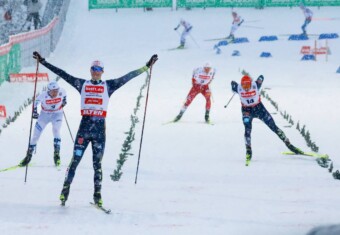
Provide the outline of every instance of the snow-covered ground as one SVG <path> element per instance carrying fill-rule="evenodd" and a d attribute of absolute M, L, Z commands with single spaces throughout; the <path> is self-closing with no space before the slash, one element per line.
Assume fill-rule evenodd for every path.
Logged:
<path fill-rule="evenodd" d="M 153 68 L 138 179 L 138 183 L 134 184 L 141 127 L 141 121 L 136 128 L 136 139 L 133 145 L 134 156 L 129 157 L 123 168 L 123 176 L 119 182 L 113 182 L 110 177 L 116 167 L 116 161 L 130 125 L 130 117 L 136 104 L 136 99 L 146 75 L 142 74 L 118 90 L 111 98 L 108 112 L 106 149 L 103 161 L 103 204 L 114 212 L 109 216 L 89 206 L 93 192 L 93 176 L 91 146 L 86 152 L 77 170 L 66 208 L 59 207 L 59 198 L 67 166 L 72 156 L 73 144 L 65 122 L 62 127 L 61 172 L 53 168 L 53 136 L 49 125 L 42 135 L 24 184 L 25 168 L 0 173 L 0 234 L 171 234 L 296 235 L 305 234 L 315 226 L 338 223 L 340 183 L 309 157 L 281 155 L 287 147 L 259 120 L 254 120 L 252 137 L 253 159 L 249 167 L 245 167 L 244 127 L 241 120 L 240 103 L 236 95 L 225 110 L 224 106 L 232 95 L 229 83 L 233 80 L 239 82 L 243 68 L 256 78 L 260 74 L 265 76 L 264 87 L 271 98 L 279 104 L 279 108 L 288 112 L 294 120 L 304 124 L 322 153 L 327 153 L 333 159 L 335 169 L 340 169 L 340 159 L 337 147 L 340 137 L 338 125 L 340 113 L 337 102 L 340 85 L 340 74 L 335 72 L 340 65 L 340 39 L 327 40 L 331 52 L 327 62 L 325 56 L 318 56 L 317 61 L 301 61 L 300 49 L 303 45 L 314 46 L 314 38 L 301 42 L 287 40 L 288 34 L 299 33 L 304 19 L 300 8 L 235 9 L 246 20 L 236 33 L 236 37 L 247 37 L 250 42 L 222 47 L 222 54 L 216 55 L 213 49 L 214 42 L 204 40 L 228 36 L 232 19 L 230 9 L 200 9 L 186 10 L 155 9 L 151 12 L 144 12 L 140 9 L 100 10 L 88 11 L 86 1 L 72 1 L 63 34 L 56 50 L 47 60 L 77 77 L 90 78 L 90 63 L 98 58 L 105 63 L 104 79 L 115 78 L 143 66 L 153 53 L 158 53 L 159 59 Z M 163 125 L 177 115 L 191 86 L 191 72 L 208 61 L 218 70 L 211 86 L 213 94 L 211 118 L 215 125 L 204 124 L 204 98 L 198 95 L 179 123 Z M 30 107 L 0 135 L 1 169 L 18 163 L 24 157 L 28 143 L 30 112 Z M 340 7 L 313 8 L 315 19 L 307 28 L 310 34 L 340 33 L 340 20 L 337 19 Z M 0 103 L 7 105 L 9 110 L 16 110 L 33 92 L 33 84 L 7 84 L 0 86 Z M 80 95 L 62 79 L 59 84 L 68 92 L 68 104 L 64 111 L 74 137 L 80 121 Z M 187 49 L 171 51 L 167 49 L 179 46 L 179 36 L 173 29 L 182 17 L 193 24 L 192 38 L 187 38 Z M 294 144 L 305 150 L 309 150 L 303 138 L 295 128 L 285 128 L 288 122 L 279 115 L 272 114 L 275 120 Z M 278 35 L 280 40 L 272 42 L 258 42 L 260 36 Z M 264 104 L 271 113 L 276 112 L 270 103 L 263 98 Z M 263 51 L 272 53 L 272 58 L 259 58 Z M 46 72 L 53 79 L 55 75 L 41 66 L 39 71 Z M 240 50 L 241 56 L 231 57 L 233 50 Z M 142 121 L 144 100 L 138 115 Z M 34 67 L 22 70 L 34 72 Z"/>

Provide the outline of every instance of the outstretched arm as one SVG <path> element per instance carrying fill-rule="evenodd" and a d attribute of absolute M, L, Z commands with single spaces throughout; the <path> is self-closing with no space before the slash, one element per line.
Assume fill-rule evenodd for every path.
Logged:
<path fill-rule="evenodd" d="M 74 77 L 63 70 L 47 62 L 37 51 L 33 52 L 33 58 L 36 59 L 43 65 L 54 73 L 62 78 L 72 86 L 78 90 L 80 93 L 84 83 L 86 80 L 79 78 Z"/>
<path fill-rule="evenodd" d="M 113 92 L 120 88 L 122 86 L 129 81 L 135 77 L 136 77 L 144 72 L 148 70 L 148 68 L 147 66 L 143 66 L 142 68 L 132 71 L 125 75 L 119 78 L 115 79 L 107 80 L 108 92 L 109 96 L 111 96 Z"/>
<path fill-rule="evenodd" d="M 115 79 L 107 80 L 108 92 L 109 96 L 111 96 L 113 92 L 122 86 L 133 78 L 136 77 L 142 73 L 146 71 L 151 67 L 152 67 L 154 63 L 158 60 L 158 55 L 156 54 L 154 54 L 149 60 L 146 64 L 146 65 L 139 69 L 132 71 L 125 75 L 119 78 Z"/>

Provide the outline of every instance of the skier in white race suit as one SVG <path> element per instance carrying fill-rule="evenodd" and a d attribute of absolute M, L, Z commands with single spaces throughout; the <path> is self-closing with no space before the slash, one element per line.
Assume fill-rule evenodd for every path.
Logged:
<path fill-rule="evenodd" d="M 236 31 L 241 25 L 244 21 L 237 13 L 233 11 L 232 14 L 233 20 L 229 36 L 228 35 L 227 39 L 231 39 L 232 42 L 233 40 L 234 42 L 235 38 L 234 34 Z"/>
<path fill-rule="evenodd" d="M 20 163 L 20 166 L 25 166 L 31 161 L 32 155 L 36 147 L 38 141 L 41 135 L 47 124 L 52 123 L 52 128 L 54 139 L 54 162 L 56 166 L 60 166 L 60 141 L 61 143 L 60 133 L 63 117 L 63 108 L 67 103 L 65 90 L 59 87 L 58 83 L 55 81 L 51 81 L 47 87 L 47 91 L 43 91 L 35 100 L 33 109 L 32 118 L 37 119 L 37 121 L 34 128 L 34 132 L 29 145 L 26 156 Z M 38 111 L 38 105 L 41 104 L 41 111 L 39 115 Z"/>
<path fill-rule="evenodd" d="M 181 35 L 180 42 L 180 46 L 178 46 L 178 49 L 183 49 L 185 45 L 186 39 L 186 38 L 189 34 L 193 27 L 191 24 L 183 19 L 181 19 L 179 23 L 174 29 L 176 32 L 177 30 L 180 26 L 183 26 L 183 31 Z"/>

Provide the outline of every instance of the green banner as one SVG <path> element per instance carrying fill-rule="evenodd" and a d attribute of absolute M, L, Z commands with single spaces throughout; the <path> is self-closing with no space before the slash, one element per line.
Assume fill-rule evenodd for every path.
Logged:
<path fill-rule="evenodd" d="M 192 7 L 197 7 L 201 8 L 210 7 L 289 7 L 298 6 L 302 2 L 307 6 L 340 6 L 340 0 L 177 0 L 177 8 Z M 172 7 L 172 0 L 89 0 L 89 10 L 93 9 L 108 8 L 127 8 L 150 7 L 156 8 L 159 7 Z"/>
<path fill-rule="evenodd" d="M 284 7 L 288 6 L 290 7 L 294 6 L 298 6 L 302 3 L 307 6 L 340 6 L 340 0 L 301 0 L 263 0 L 265 8 L 266 7 Z"/>
<path fill-rule="evenodd" d="M 12 46 L 10 51 L 8 54 L 0 56 L 0 84 L 9 79 L 9 74 L 12 73 L 17 73 L 20 71 L 21 67 L 20 61 L 21 59 L 21 55 L 20 44 L 16 44 Z"/>
<path fill-rule="evenodd" d="M 130 8 L 159 7 L 172 7 L 172 0 L 89 0 L 89 10 L 93 9 L 112 8 Z"/>
<path fill-rule="evenodd" d="M 21 53 L 20 44 L 17 44 L 13 45 L 8 55 L 9 56 L 8 67 L 8 72 L 11 73 L 17 73 L 20 71 L 21 67 L 20 61 L 21 57 Z"/>
<path fill-rule="evenodd" d="M 8 71 L 7 60 L 8 54 L 0 56 L 0 84 L 1 84 L 7 79 L 8 75 Z"/>

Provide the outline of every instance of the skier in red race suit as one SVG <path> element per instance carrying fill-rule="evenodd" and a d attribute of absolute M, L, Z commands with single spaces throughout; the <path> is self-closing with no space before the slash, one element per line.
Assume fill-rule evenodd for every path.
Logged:
<path fill-rule="evenodd" d="M 210 63 L 206 63 L 203 67 L 196 68 L 193 72 L 192 79 L 192 87 L 188 94 L 185 102 L 179 113 L 174 120 L 174 122 L 175 122 L 179 121 L 186 110 L 191 103 L 198 94 L 200 93 L 204 96 L 206 100 L 205 113 L 205 120 L 208 124 L 210 121 L 209 115 L 211 106 L 211 91 L 209 87 L 209 85 L 212 81 L 214 79 L 215 73 L 215 69 L 211 67 Z"/>

